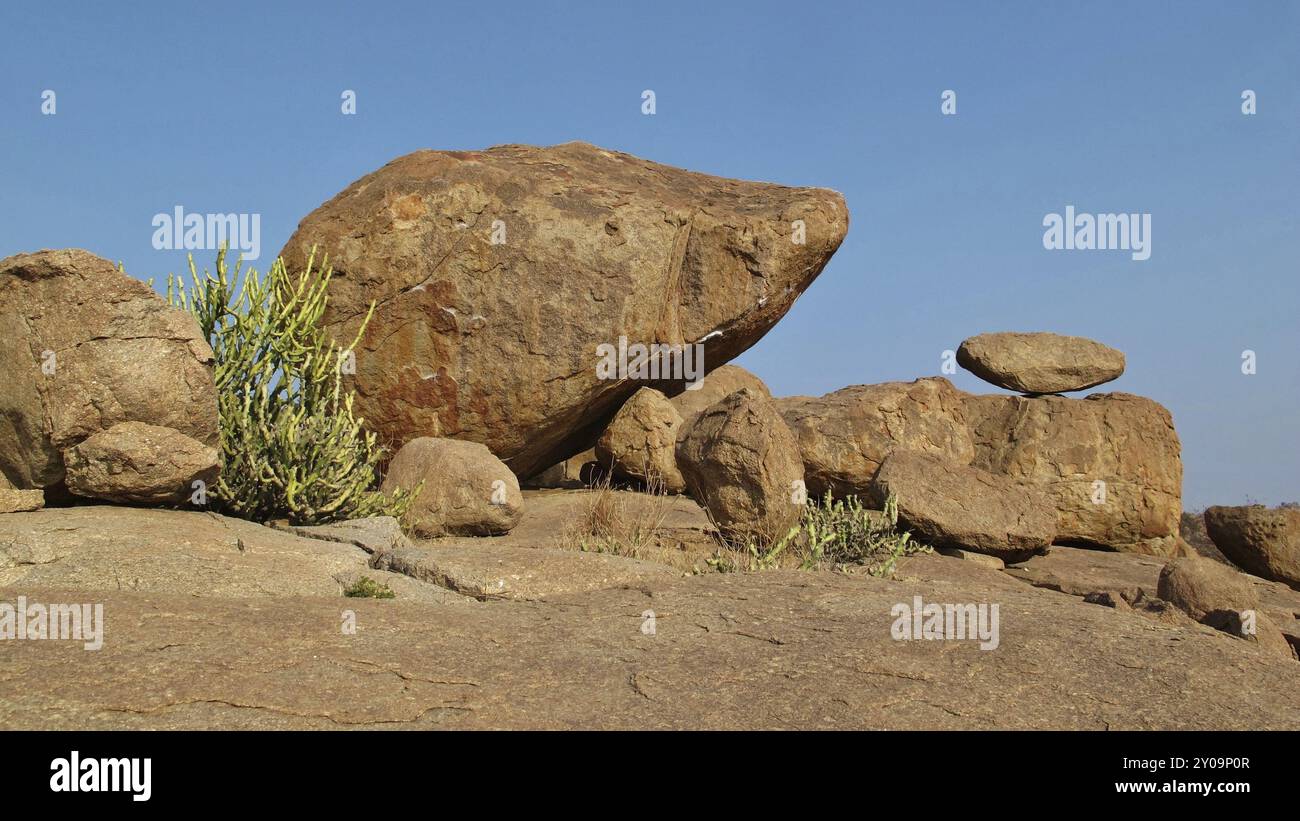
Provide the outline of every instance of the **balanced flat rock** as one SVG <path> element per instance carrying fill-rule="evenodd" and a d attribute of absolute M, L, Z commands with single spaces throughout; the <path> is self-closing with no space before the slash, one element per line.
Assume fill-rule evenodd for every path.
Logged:
<path fill-rule="evenodd" d="M 965 368 L 986 381 L 1003 388 L 1030 394 L 1047 394 L 1082 390 L 1117 379 L 1125 370 L 1125 358 L 1123 352 L 1086 338 L 1037 332 L 1033 333 L 992 333 L 975 336 L 963 341 L 957 352 L 957 361 Z"/>

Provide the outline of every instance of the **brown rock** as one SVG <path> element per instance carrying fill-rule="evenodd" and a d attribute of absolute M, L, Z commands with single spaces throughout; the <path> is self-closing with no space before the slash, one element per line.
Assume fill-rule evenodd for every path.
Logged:
<path fill-rule="evenodd" d="M 1212 506 L 1205 511 L 1204 520 L 1209 536 L 1227 558 L 1243 569 L 1255 575 L 1281 582 L 1300 591 L 1300 509 L 1290 508 L 1270 509 L 1260 505 L 1246 506 Z"/>
<path fill-rule="evenodd" d="M 1006 573 L 1032 585 L 1079 596 L 1098 591 L 1112 592 L 1132 605 L 1142 601 L 1159 602 L 1159 578 L 1167 561 L 1151 556 L 1105 550 L 1085 549 L 1054 545 L 1043 555 L 1033 556 L 1025 562 L 1007 567 Z M 1295 644 L 1300 642 L 1300 593 L 1282 584 L 1242 574 L 1254 588 L 1262 610 Z"/>
<path fill-rule="evenodd" d="M 12 513 L 38 510 L 44 506 L 44 493 L 41 489 L 29 490 L 22 490 L 10 488 L 0 488 L 0 513 Z"/>
<path fill-rule="evenodd" d="M 1182 471 L 1179 441 L 1168 410 L 1151 400 L 1125 393 L 1093 394 L 1082 400 L 1059 397 L 967 396 L 964 405 L 975 443 L 974 467 L 1033 483 L 1048 492 L 1057 511 L 1057 541 L 1104 547 L 1169 556 L 1184 550 L 1178 538 Z"/>
<path fill-rule="evenodd" d="M 945 556 L 975 563 L 996 570 L 1003 570 L 1006 562 L 995 556 L 955 547 L 939 547 L 935 551 Z"/>
<path fill-rule="evenodd" d="M 769 399 L 743 388 L 702 412 L 677 447 L 677 462 L 690 494 L 706 509 L 726 536 L 740 540 L 755 538 L 762 540 L 782 538 L 800 519 L 803 511 L 803 467 L 794 438 Z"/>
<path fill-rule="evenodd" d="M 694 387 L 683 385 L 677 385 L 678 392 L 669 400 L 681 416 L 683 428 L 689 427 L 700 413 L 709 407 L 740 389 L 748 389 L 760 396 L 771 398 L 770 390 L 762 380 L 742 367 L 726 363 L 712 371 Z"/>
<path fill-rule="evenodd" d="M 211 370 L 212 353 L 191 316 L 170 307 L 145 284 L 122 273 L 109 262 L 79 249 L 16 255 L 0 261 L 0 386 L 0 469 L 16 486 L 60 491 L 65 471 L 63 453 L 89 436 L 125 421 L 142 421 L 176 430 L 205 445 L 218 444 L 216 396 Z"/>
<path fill-rule="evenodd" d="M 837 497 L 855 495 L 864 498 L 881 463 L 896 448 L 934 454 L 957 464 L 969 464 L 975 455 L 973 440 L 965 420 L 964 395 L 943 378 L 926 378 L 907 383 L 900 382 L 848 387 L 820 397 L 791 397 L 774 400 L 798 442 L 810 496 L 821 497 L 828 489 Z"/>
<path fill-rule="evenodd" d="M 678 431 L 683 419 L 675 407 L 657 390 L 642 387 L 636 392 L 618 412 L 595 446 L 596 460 L 603 465 L 611 465 L 616 476 L 642 482 L 670 493 L 679 493 L 685 490 L 685 482 L 676 464 L 675 449 Z"/>
<path fill-rule="evenodd" d="M 483 445 L 473 442 L 426 437 L 420 437 L 407 443 L 393 457 L 381 488 L 390 493 L 397 489 L 412 491 L 424 484 L 407 513 L 414 532 L 423 536 L 452 535 L 493 535 L 509 532 L 520 520 L 523 501 L 517 479 L 512 472 Z"/>
<path fill-rule="evenodd" d="M 1288 639 L 1274 622 L 1262 612 L 1256 612 L 1252 614 L 1235 611 L 1225 611 L 1216 619 L 1212 619 L 1208 622 L 1217 629 L 1254 643 L 1264 652 L 1277 657 L 1292 660 L 1296 659 L 1296 653 Z"/>
<path fill-rule="evenodd" d="M 278 528 L 304 537 L 353 545 L 360 548 L 369 554 L 388 552 L 408 546 L 410 542 L 401 529 L 400 522 L 393 516 L 374 516 L 365 518 L 345 520 L 322 525 L 293 525 L 286 522 L 273 524 Z"/>
<path fill-rule="evenodd" d="M 886 458 L 872 483 L 871 497 L 880 504 L 891 494 L 896 496 L 900 524 L 923 542 L 939 547 L 959 547 L 998 557 L 1006 561 L 1019 561 L 1047 547 L 1055 537 L 1055 516 L 1048 497 L 1038 489 L 1020 482 L 926 454 L 899 449 Z"/>
<path fill-rule="evenodd" d="M 354 546 L 303 538 L 246 521 L 207 512 L 147 509 L 101 505 L 81 505 L 0 516 L 0 585 L 106 591 L 129 590 L 180 594 L 188 597 L 341 596 L 342 589 L 334 575 L 367 568 L 368 554 Z"/>
<path fill-rule="evenodd" d="M 94 434 L 64 452 L 68 490 L 75 495 L 119 502 L 152 505 L 180 504 L 188 501 L 194 491 L 193 482 L 202 481 L 207 487 L 214 483 L 220 471 L 218 449 L 203 444 L 173 429 L 137 422 L 124 422 Z"/>
<path fill-rule="evenodd" d="M 664 581 L 680 575 L 664 565 L 616 555 L 559 549 L 507 547 L 494 544 L 450 545 L 430 545 L 422 544 L 376 555 L 373 565 L 478 599 L 536 600 L 556 597 L 576 592 L 642 585 L 652 580 Z"/>
<path fill-rule="evenodd" d="M 1177 558 L 1168 563 L 1161 572 L 1158 583 L 1157 596 L 1177 606 L 1194 619 L 1202 622 L 1226 611 L 1238 613 L 1259 609 L 1260 603 L 1259 597 L 1249 578 L 1220 563 L 1197 556 Z"/>
<path fill-rule="evenodd" d="M 1076 596 L 1085 596 L 1089 593 L 1103 591 L 1113 592 L 1131 605 L 1142 598 L 1157 596 L 1159 575 L 1167 562 L 1157 557 L 1104 550 L 1076 548 L 1053 544 L 1044 554 L 1033 556 L 1022 563 L 1007 567 L 1007 573 L 1032 585 Z"/>
<path fill-rule="evenodd" d="M 1082 390 L 1119 378 L 1125 368 L 1125 358 L 1122 352 L 1086 338 L 1038 332 L 1034 333 L 995 333 L 983 334 L 964 340 L 957 352 L 957 361 L 965 368 L 986 381 L 1006 389 L 1032 394 L 1048 394 Z"/>
<path fill-rule="evenodd" d="M 349 340 L 373 300 L 378 306 L 357 351 L 356 410 L 381 437 L 397 446 L 424 434 L 484 443 L 519 476 L 531 475 L 593 444 L 616 409 L 640 386 L 632 379 L 598 379 L 597 345 L 702 343 L 705 368 L 728 362 L 752 345 L 783 316 L 824 266 L 845 236 L 849 218 L 843 198 L 834 191 L 730 180 L 671 168 L 581 142 L 545 148 L 510 144 L 481 151 L 421 151 L 404 156 L 357 181 L 304 219 L 282 253 L 291 268 L 302 266 L 313 244 L 328 252 L 334 269 L 327 322 L 339 337 Z M 790 241 L 795 220 L 805 223 L 806 243 Z"/>

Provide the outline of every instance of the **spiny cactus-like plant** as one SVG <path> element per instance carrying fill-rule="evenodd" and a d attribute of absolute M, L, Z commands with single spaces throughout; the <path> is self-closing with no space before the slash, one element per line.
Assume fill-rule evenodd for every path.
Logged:
<path fill-rule="evenodd" d="M 913 541 L 909 532 L 899 530 L 897 498 L 890 494 L 881 512 L 864 507 L 856 496 L 835 500 L 829 491 L 821 501 L 810 499 L 800 521 L 783 538 L 766 541 L 752 539 L 742 546 L 724 544 L 706 563 L 712 568 L 723 572 L 760 571 L 786 566 L 796 566 L 805 570 L 825 568 L 866 571 L 870 576 L 891 577 L 899 559 L 911 555 L 931 552 L 931 548 Z"/>
<path fill-rule="evenodd" d="M 250 266 L 245 272 L 241 256 L 231 272 L 224 246 L 217 256 L 215 277 L 206 270 L 199 277 L 191 254 L 189 287 L 180 276 L 168 276 L 168 301 L 193 314 L 214 352 L 223 469 L 211 496 L 219 509 L 237 517 L 261 521 L 284 517 L 297 524 L 313 524 L 374 515 L 403 516 L 411 500 L 411 494 L 388 495 L 375 490 L 383 449 L 353 413 L 351 393 L 342 390 L 342 372 L 373 313 L 373 304 L 350 345 L 341 349 L 319 324 L 327 302 L 326 291 L 332 272 L 327 259 L 316 269 L 314 248 L 305 271 L 292 275 L 278 258 L 265 277 Z"/>

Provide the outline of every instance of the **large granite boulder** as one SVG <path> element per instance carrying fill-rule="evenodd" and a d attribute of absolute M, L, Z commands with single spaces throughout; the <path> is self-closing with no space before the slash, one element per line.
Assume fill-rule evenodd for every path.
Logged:
<path fill-rule="evenodd" d="M 610 465 L 616 476 L 634 480 L 669 493 L 681 493 L 685 488 L 685 482 L 676 464 L 675 447 L 682 418 L 672 403 L 657 390 L 642 387 L 622 406 L 597 442 L 595 449 L 596 460 L 603 465 Z"/>
<path fill-rule="evenodd" d="M 399 490 L 418 492 L 407 514 L 413 530 L 418 535 L 428 537 L 447 535 L 498 535 L 508 532 L 518 523 L 522 514 L 523 499 L 516 476 L 484 446 L 479 443 L 430 437 L 420 437 L 409 442 L 398 450 L 388 467 L 381 489 L 389 493 Z"/>
<path fill-rule="evenodd" d="M 112 263 L 82 250 L 70 249 L 16 255 L 0 261 L 0 386 L 0 470 L 18 488 L 43 488 L 57 496 L 66 495 L 64 452 L 92 435 L 123 422 L 140 421 L 179 432 L 207 447 L 218 444 L 216 394 L 211 370 L 212 352 L 191 316 L 168 306 L 149 286 L 120 272 Z"/>
<path fill-rule="evenodd" d="M 217 449 L 199 442 L 171 428 L 132 421 L 121 423 L 92 435 L 64 452 L 67 488 L 75 495 L 127 503 L 154 505 L 180 504 L 190 498 L 198 481 L 208 487 L 215 482 L 220 471 L 220 461 Z"/>
<path fill-rule="evenodd" d="M 974 442 L 966 421 L 964 400 L 967 395 L 953 387 L 949 381 L 941 377 L 920 379 L 914 381 L 852 386 L 818 397 L 788 397 L 775 400 L 777 407 L 796 438 L 801 452 L 809 494 L 818 498 L 828 490 L 838 497 L 852 495 L 866 497 L 871 481 L 885 458 L 897 448 L 932 454 L 964 466 L 975 458 Z"/>
<path fill-rule="evenodd" d="M 974 442 L 973 466 L 1036 484 L 1048 492 L 1057 511 L 1057 540 L 1065 543 L 1104 546 L 1126 551 L 1171 556 L 1186 550 L 1179 534 L 1182 470 L 1179 441 L 1168 410 L 1152 400 L 1125 393 L 1093 394 L 1081 400 L 1061 397 L 968 396 L 963 404 Z"/>
<path fill-rule="evenodd" d="M 1041 489 L 1005 476 L 996 475 L 925 453 L 898 449 L 887 457 L 873 480 L 870 498 L 881 505 L 892 495 L 896 498 L 900 525 L 926 544 L 948 548 L 964 548 L 1012 562 L 1025 559 L 1050 545 L 1056 534 L 1056 515 L 1050 499 Z"/>
<path fill-rule="evenodd" d="M 341 338 L 350 339 L 373 301 L 376 311 L 356 352 L 356 410 L 381 437 L 398 446 L 421 435 L 466 439 L 484 444 L 519 476 L 528 476 L 592 445 L 614 413 L 640 385 L 635 378 L 602 378 L 596 369 L 605 350 L 651 344 L 701 346 L 704 372 L 746 351 L 781 318 L 821 271 L 848 231 L 848 213 L 842 196 L 833 191 L 726 179 L 665 166 L 582 143 L 543 148 L 513 144 L 480 151 L 420 151 L 397 159 L 357 181 L 305 218 L 282 252 L 290 268 L 302 267 L 313 245 L 328 253 L 334 270 L 326 324 Z"/>
<path fill-rule="evenodd" d="M 1212 506 L 1203 513 L 1206 529 L 1214 543 L 1227 558 L 1241 568 L 1257 576 L 1282 582 L 1300 591 L 1300 508 L 1282 508 L 1270 509 L 1260 505 L 1245 506 Z"/>
<path fill-rule="evenodd" d="M 724 536 L 741 541 L 748 539 L 769 540 L 782 538 L 800 519 L 804 509 L 803 468 L 796 442 L 770 400 L 746 388 L 736 392 L 702 412 L 677 446 L 677 463 L 690 493 L 708 512 Z"/>
<path fill-rule="evenodd" d="M 1125 358 L 1123 352 L 1086 338 L 1039 332 L 1035 333 L 995 333 L 983 334 L 964 340 L 957 352 L 957 362 L 982 379 L 1000 387 L 1030 394 L 1047 394 L 1083 390 L 1118 378 L 1125 369 Z"/>

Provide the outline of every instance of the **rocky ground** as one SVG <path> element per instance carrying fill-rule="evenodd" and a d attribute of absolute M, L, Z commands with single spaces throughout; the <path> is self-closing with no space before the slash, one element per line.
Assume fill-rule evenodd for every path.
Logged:
<path fill-rule="evenodd" d="M 9 728 L 575 728 L 1300 728 L 1299 664 L 1262 646 L 1197 623 L 1174 608 L 1147 608 L 1158 589 L 1162 560 L 1140 555 L 1059 547 L 1003 571 L 939 554 L 905 559 L 892 580 L 828 570 L 686 575 L 662 563 L 573 550 L 555 525 L 580 514 L 592 491 L 528 491 L 523 520 L 506 538 L 407 540 L 383 522 L 282 531 L 206 513 L 89 506 L 0 516 L 0 601 L 103 602 L 106 626 L 102 650 L 63 641 L 0 641 L 0 725 Z M 919 595 L 927 602 L 1000 604 L 1000 638 L 996 649 L 981 650 L 978 641 L 894 639 L 892 608 Z M 704 512 L 683 496 L 662 519 L 662 542 L 689 552 L 708 526 Z M 1300 591 L 1254 578 L 1262 611 L 1299 642 Z M 363 574 L 390 586 L 395 599 L 344 598 L 344 588 Z"/>

